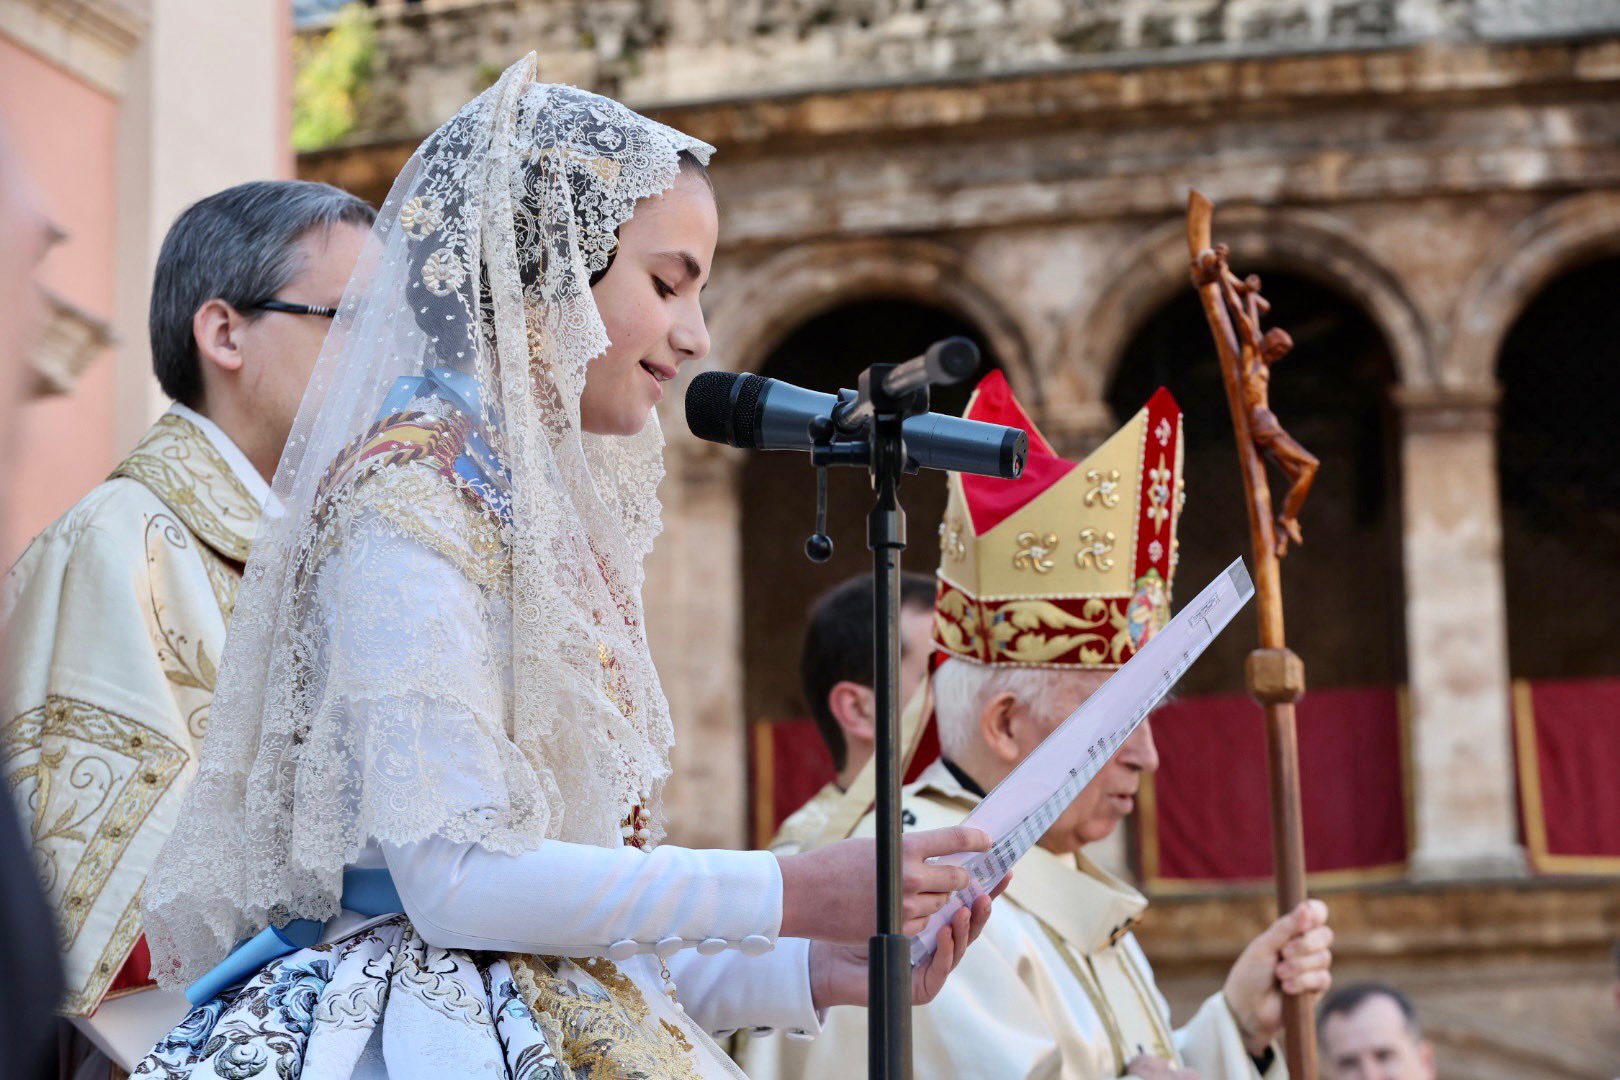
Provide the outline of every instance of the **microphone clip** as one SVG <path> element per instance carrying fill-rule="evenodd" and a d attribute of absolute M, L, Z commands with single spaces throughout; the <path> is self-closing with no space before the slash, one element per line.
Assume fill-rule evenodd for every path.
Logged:
<path fill-rule="evenodd" d="M 848 399 L 849 391 L 840 391 L 839 404 L 832 414 L 838 430 L 845 435 L 862 434 L 869 428 L 874 415 L 880 415 L 897 422 L 929 412 L 929 387 L 955 384 L 971 376 L 979 366 L 980 356 L 977 346 L 967 338 L 957 336 L 935 342 L 922 354 L 904 362 L 873 364 L 858 377 L 857 391 Z"/>
<path fill-rule="evenodd" d="M 828 484 L 827 468 L 833 463 L 829 459 L 836 436 L 836 427 L 831 417 L 821 416 L 811 422 L 809 428 L 812 444 L 812 462 L 816 470 L 815 530 L 805 543 L 805 554 L 810 561 L 819 564 L 828 563 L 834 552 L 834 542 L 826 531 Z"/>

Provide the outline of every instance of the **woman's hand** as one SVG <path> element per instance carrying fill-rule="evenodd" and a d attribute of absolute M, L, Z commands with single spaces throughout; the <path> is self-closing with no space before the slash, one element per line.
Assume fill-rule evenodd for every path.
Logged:
<path fill-rule="evenodd" d="M 835 1005 L 867 1005 L 869 1001 L 869 947 L 816 941 L 811 943 L 809 967 L 814 1008 L 823 1009 Z M 923 1005 L 933 1000 L 943 987 L 948 976 L 960 962 L 967 948 L 981 933 L 991 911 L 991 900 L 1005 887 L 1005 880 L 989 895 L 979 897 L 971 908 L 963 907 L 939 932 L 935 951 L 927 964 L 912 969 L 912 1005 Z"/>
<path fill-rule="evenodd" d="M 876 904 L 876 842 L 868 837 L 837 842 L 809 852 L 779 858 L 783 882 L 783 912 L 780 935 L 862 946 L 875 932 Z M 969 885 L 970 875 L 960 866 L 928 864 L 930 858 L 964 852 L 988 851 L 991 839 L 982 830 L 960 826 L 906 834 L 902 838 L 902 932 L 912 936 L 921 931 L 928 918 L 945 906 L 951 894 Z"/>

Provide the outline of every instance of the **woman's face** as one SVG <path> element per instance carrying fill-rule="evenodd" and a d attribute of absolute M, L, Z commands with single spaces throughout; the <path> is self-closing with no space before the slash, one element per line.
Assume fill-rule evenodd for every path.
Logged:
<path fill-rule="evenodd" d="M 706 356 L 710 344 L 699 297 L 707 281 L 717 240 L 717 208 L 706 178 L 683 169 L 673 187 L 662 195 L 642 201 L 619 232 L 619 242 L 612 265 L 592 291 L 611 343 L 606 351 L 588 364 L 580 408 L 582 429 L 598 434 L 627 436 L 640 432 L 682 363 Z"/>

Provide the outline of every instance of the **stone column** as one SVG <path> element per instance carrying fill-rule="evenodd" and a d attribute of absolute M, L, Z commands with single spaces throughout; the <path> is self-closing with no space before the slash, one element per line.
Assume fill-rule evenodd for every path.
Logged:
<path fill-rule="evenodd" d="M 1401 388 L 1395 396 L 1403 415 L 1403 521 L 1409 675 L 1412 707 L 1410 745 L 1414 816 L 1411 873 L 1414 878 L 1445 879 L 1524 874 L 1524 854 L 1517 841 L 1500 512 L 1495 459 L 1495 386 L 1458 388 Z"/>
<path fill-rule="evenodd" d="M 742 847 L 746 841 L 746 764 L 741 631 L 742 592 L 736 466 L 739 455 L 712 444 L 686 439 L 673 441 L 666 452 L 670 473 L 661 489 L 666 527 L 648 563 L 644 593 L 651 648 L 669 701 L 676 732 L 672 778 L 666 790 L 670 841 L 693 847 Z"/>

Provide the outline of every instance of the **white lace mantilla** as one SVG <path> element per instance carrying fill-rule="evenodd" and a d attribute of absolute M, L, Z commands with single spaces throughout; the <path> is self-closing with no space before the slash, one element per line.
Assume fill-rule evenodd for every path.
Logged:
<path fill-rule="evenodd" d="M 626 819 L 656 836 L 673 729 L 644 635 L 641 564 L 660 528 L 661 435 L 654 420 L 634 438 L 597 437 L 580 431 L 579 404 L 586 365 L 609 345 L 589 288 L 637 202 L 673 184 L 682 151 L 706 162 L 712 148 L 589 92 L 535 83 L 531 55 L 427 139 L 408 163 L 386 201 L 322 354 L 273 484 L 284 511 L 263 525 L 247 568 L 213 703 L 210 733 L 186 808 L 146 887 L 146 930 L 161 983 L 187 984 L 264 923 L 337 914 L 342 870 L 371 838 L 402 844 L 438 835 L 504 852 L 531 850 L 548 838 L 617 845 Z M 399 545 L 425 545 L 474 588 L 443 590 L 387 572 Z M 500 796 L 469 808 L 444 778 L 470 768 Z M 454 382 L 456 394 L 411 391 L 430 371 Z"/>

